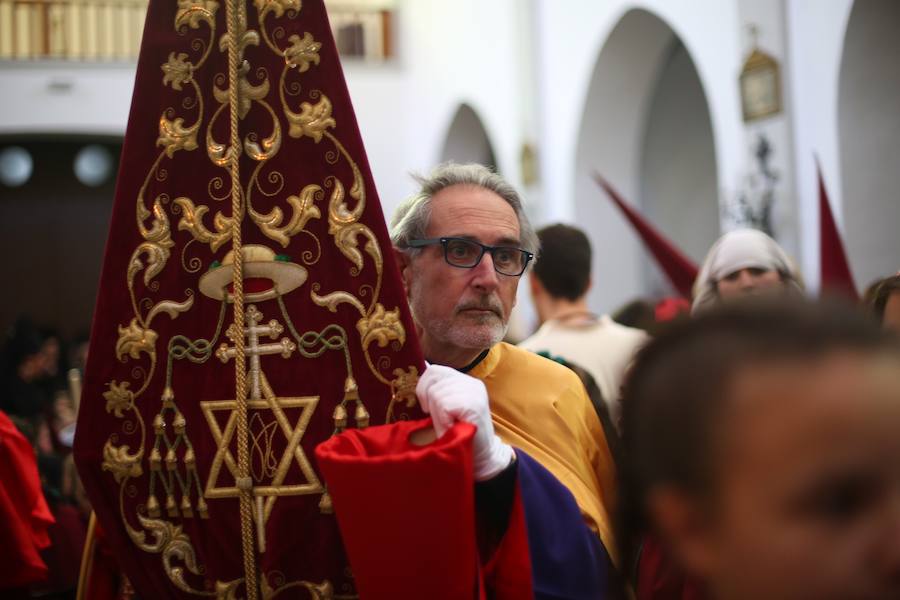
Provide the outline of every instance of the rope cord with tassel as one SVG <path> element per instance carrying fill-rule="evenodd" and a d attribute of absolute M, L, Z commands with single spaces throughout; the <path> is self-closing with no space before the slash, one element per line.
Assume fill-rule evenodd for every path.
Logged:
<path fill-rule="evenodd" d="M 232 190 L 232 229 L 234 325 L 237 335 L 234 336 L 238 451 L 238 476 L 236 481 L 239 492 L 241 532 L 246 594 L 247 600 L 257 600 L 258 590 L 253 525 L 253 486 L 249 471 L 249 452 L 248 443 L 246 362 L 244 340 L 243 258 L 242 251 L 241 224 L 243 214 L 239 163 L 241 152 L 238 105 L 239 39 L 243 13 L 242 6 L 245 0 L 228 0 L 226 5 L 230 123 L 230 152 L 229 159 Z"/>

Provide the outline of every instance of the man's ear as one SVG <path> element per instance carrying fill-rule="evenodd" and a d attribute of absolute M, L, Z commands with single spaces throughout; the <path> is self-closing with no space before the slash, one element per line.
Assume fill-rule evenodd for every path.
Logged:
<path fill-rule="evenodd" d="M 651 492 L 648 498 L 648 510 L 651 520 L 675 559 L 688 571 L 693 575 L 706 579 L 715 572 L 718 553 L 715 543 L 713 518 L 699 499 L 671 486 L 666 486 Z"/>
<path fill-rule="evenodd" d="M 395 247 L 392 247 L 401 277 L 405 293 L 408 298 L 410 287 L 410 258 L 406 252 Z"/>

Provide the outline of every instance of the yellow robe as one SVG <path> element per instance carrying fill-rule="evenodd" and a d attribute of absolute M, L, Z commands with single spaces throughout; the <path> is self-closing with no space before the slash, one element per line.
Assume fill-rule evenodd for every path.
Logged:
<path fill-rule="evenodd" d="M 588 526 L 597 533 L 614 563 L 618 563 L 611 522 L 615 488 L 615 466 L 601 425 L 582 383 L 575 373 L 560 364 L 509 344 L 499 342 L 468 374 L 483 381 L 488 390 L 493 424 L 497 434 L 504 442 L 524 451 L 554 475 L 573 495 Z"/>

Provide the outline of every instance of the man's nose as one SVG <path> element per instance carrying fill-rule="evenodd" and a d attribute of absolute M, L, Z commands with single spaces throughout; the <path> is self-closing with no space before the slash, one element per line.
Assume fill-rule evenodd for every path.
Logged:
<path fill-rule="evenodd" d="M 492 255 L 486 251 L 481 260 L 473 269 L 472 285 L 487 290 L 494 290 L 499 284 L 499 274 L 495 271 Z"/>

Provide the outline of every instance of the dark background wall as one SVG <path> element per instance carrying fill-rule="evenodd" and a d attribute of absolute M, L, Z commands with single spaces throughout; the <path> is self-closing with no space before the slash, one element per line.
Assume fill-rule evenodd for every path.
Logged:
<path fill-rule="evenodd" d="M 32 155 L 34 172 L 26 183 L 18 187 L 9 187 L 0 181 L 0 321 L 0 328 L 5 332 L 19 314 L 29 315 L 39 326 L 56 328 L 66 337 L 89 332 L 114 194 L 115 177 L 121 146 L 121 140 L 99 139 L 40 139 L 0 138 L 0 151 L 9 146 L 21 146 Z M 108 150 L 113 159 L 111 175 L 97 187 L 86 186 L 75 175 L 73 165 L 78 151 L 89 144 L 99 144 Z"/>

